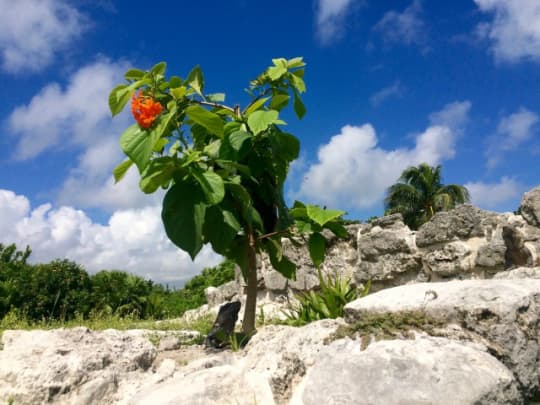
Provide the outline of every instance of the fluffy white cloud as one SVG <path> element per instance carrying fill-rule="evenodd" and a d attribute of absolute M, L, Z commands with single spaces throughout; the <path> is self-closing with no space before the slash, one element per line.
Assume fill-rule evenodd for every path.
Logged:
<path fill-rule="evenodd" d="M 496 209 L 505 203 L 518 200 L 522 193 L 526 190 L 526 186 L 521 184 L 513 178 L 504 176 L 499 182 L 495 183 L 474 182 L 470 182 L 464 185 L 469 191 L 471 199 L 471 203 L 482 208 L 489 209 Z"/>
<path fill-rule="evenodd" d="M 375 107 L 379 105 L 388 99 L 392 97 L 399 97 L 404 93 L 404 89 L 400 82 L 397 79 L 392 85 L 385 87 L 373 94 L 370 98 L 370 104 Z"/>
<path fill-rule="evenodd" d="M 383 18 L 373 28 L 382 35 L 384 40 L 388 42 L 411 44 L 419 44 L 424 42 L 425 38 L 425 25 L 421 17 L 422 11 L 422 6 L 420 0 L 416 0 L 401 13 L 394 11 L 390 11 L 384 14 Z"/>
<path fill-rule="evenodd" d="M 474 0 L 481 11 L 491 13 L 494 15 L 492 22 L 480 24 L 477 28 L 477 32 L 480 36 L 488 39 L 492 41 L 492 50 L 496 59 L 500 61 L 513 62 L 517 62 L 524 59 L 540 60 L 540 2 L 537 0 Z"/>
<path fill-rule="evenodd" d="M 160 207 L 156 206 L 115 211 L 106 225 L 96 224 L 82 211 L 66 206 L 54 209 L 50 203 L 31 209 L 28 198 L 0 188 L 0 243 L 7 244 L 16 243 L 21 250 L 28 244 L 32 249 L 31 262 L 47 262 L 56 258 L 67 258 L 85 266 L 88 271 L 95 272 L 104 269 L 118 269 L 127 271 L 158 282 L 178 285 L 207 267 L 217 265 L 223 259 L 207 246 L 200 252 L 195 261 L 191 260 L 188 254 L 180 250 L 171 243 L 166 236 L 161 222 Z"/>
<path fill-rule="evenodd" d="M 67 1 L 61 0 L 0 0 L 0 53 L 2 57 L 2 68 L 8 72 L 31 71 L 38 71 L 51 63 L 56 52 L 62 49 L 79 37 L 87 25 L 85 17 Z"/>
<path fill-rule="evenodd" d="M 119 136 L 130 123 L 129 114 L 124 113 L 112 119 L 107 103 L 109 91 L 118 83 L 123 81 L 123 73 L 127 68 L 127 63 L 115 63 L 105 60 L 101 60 L 80 68 L 70 77 L 64 89 L 57 83 L 49 84 L 36 94 L 28 104 L 15 108 L 8 119 L 9 130 L 17 139 L 15 157 L 22 160 L 34 158 L 51 149 L 73 152 L 77 154 L 76 162 L 61 186 L 58 195 L 58 203 L 84 208 L 95 207 L 105 209 L 112 213 L 115 209 L 140 207 L 161 201 L 161 195 L 146 196 L 138 190 L 137 168 L 132 168 L 124 180 L 116 186 L 112 177 L 112 168 L 125 158 L 118 145 Z"/>
<path fill-rule="evenodd" d="M 337 39 L 343 34 L 344 29 L 345 19 L 351 7 L 356 0 L 318 0 L 316 7 L 316 25 L 317 35 L 322 44 L 328 44 Z"/>
<path fill-rule="evenodd" d="M 491 168 L 497 166 L 502 159 L 504 154 L 508 152 L 516 149 L 532 138 L 535 132 L 535 127 L 539 120 L 539 115 L 524 108 L 521 108 L 520 110 L 501 119 L 498 125 L 496 135 L 492 137 L 487 150 L 487 166 Z"/>
<path fill-rule="evenodd" d="M 359 127 L 348 125 L 344 126 L 339 134 L 333 136 L 328 143 L 320 147 L 318 153 L 318 162 L 309 166 L 297 194 L 291 197 L 305 198 L 312 202 L 347 209 L 358 209 L 369 208 L 382 203 L 386 189 L 398 179 L 402 171 L 407 167 L 425 162 L 431 165 L 435 165 L 453 157 L 455 153 L 456 132 L 448 125 L 432 125 L 415 137 L 415 145 L 410 148 L 401 148 L 393 150 L 386 150 L 379 146 L 375 130 L 369 123 Z M 454 110 L 459 103 L 452 103 L 433 116 L 435 120 L 439 117 L 446 117 L 452 114 L 444 113 Z M 462 114 L 455 114 L 461 123 L 469 108 L 461 108 Z"/>
<path fill-rule="evenodd" d="M 472 105 L 470 101 L 466 100 L 464 101 L 458 101 L 447 104 L 442 110 L 430 114 L 429 119 L 431 124 L 445 126 L 452 129 L 455 133 L 461 134 L 469 120 L 469 113 Z"/>

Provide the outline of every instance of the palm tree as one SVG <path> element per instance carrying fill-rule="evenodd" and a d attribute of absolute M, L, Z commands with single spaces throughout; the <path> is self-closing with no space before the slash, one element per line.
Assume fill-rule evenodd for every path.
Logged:
<path fill-rule="evenodd" d="M 469 191 L 463 186 L 453 184 L 447 185 L 441 184 L 441 166 L 432 167 L 425 163 L 421 163 L 418 167 L 411 166 L 403 171 L 397 183 L 388 188 L 385 200 L 385 214 L 400 213 L 403 215 L 404 221 L 411 229 L 416 229 L 424 223 L 430 220 L 436 212 L 448 210 L 454 208 L 457 204 L 461 204 L 469 201 Z"/>

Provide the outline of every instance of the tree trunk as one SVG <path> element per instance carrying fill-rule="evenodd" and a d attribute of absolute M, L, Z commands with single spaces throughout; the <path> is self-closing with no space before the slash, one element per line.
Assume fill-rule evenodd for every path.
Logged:
<path fill-rule="evenodd" d="M 246 302 L 244 310 L 243 331 L 247 336 L 251 336 L 255 330 L 256 303 L 257 297 L 257 271 L 256 248 L 256 241 L 255 236 L 251 231 L 248 235 L 248 272 L 247 283 Z"/>

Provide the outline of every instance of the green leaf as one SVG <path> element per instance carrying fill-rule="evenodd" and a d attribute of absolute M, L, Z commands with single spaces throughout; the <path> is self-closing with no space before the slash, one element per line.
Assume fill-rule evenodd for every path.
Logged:
<path fill-rule="evenodd" d="M 125 74 L 124 76 L 126 80 L 140 80 L 145 74 L 145 72 L 141 70 L 137 69 L 129 69 Z"/>
<path fill-rule="evenodd" d="M 218 115 L 214 113 L 209 111 L 202 107 L 198 105 L 192 105 L 184 109 L 186 113 L 191 120 L 207 129 L 210 132 L 223 138 L 224 132 L 224 122 L 222 118 Z"/>
<path fill-rule="evenodd" d="M 190 181 L 176 182 L 167 192 L 163 201 L 162 218 L 167 236 L 177 246 L 188 253 L 193 261 L 202 247 L 202 233 L 205 214 L 207 207 L 204 194 L 198 185 Z"/>
<path fill-rule="evenodd" d="M 300 93 L 302 93 L 306 91 L 306 87 L 304 82 L 302 78 L 297 75 L 293 74 L 289 74 L 289 79 L 291 82 L 294 88 Z"/>
<path fill-rule="evenodd" d="M 323 263 L 326 252 L 326 239 L 320 233 L 316 232 L 311 234 L 308 243 L 309 251 L 311 259 L 316 268 L 320 268 L 318 267 Z"/>
<path fill-rule="evenodd" d="M 172 76 L 169 81 L 169 87 L 172 89 L 179 88 L 182 84 L 182 80 L 180 77 L 176 76 Z"/>
<path fill-rule="evenodd" d="M 298 158 L 299 153 L 300 149 L 300 141 L 293 135 L 286 133 L 280 132 L 276 134 L 275 138 L 279 145 L 280 149 L 280 157 L 290 162 Z"/>
<path fill-rule="evenodd" d="M 296 116 L 300 119 L 302 119 L 306 112 L 307 111 L 305 106 L 301 99 L 297 94 L 298 93 L 294 92 L 294 110 L 296 114 Z"/>
<path fill-rule="evenodd" d="M 282 255 L 281 248 L 282 247 L 275 243 L 268 243 L 264 245 L 269 255 L 270 261 L 274 269 L 276 270 L 284 276 L 289 279 L 295 280 L 296 274 L 296 265 L 292 262 L 285 256 Z"/>
<path fill-rule="evenodd" d="M 225 188 L 223 180 L 219 175 L 214 172 L 208 171 L 202 171 L 194 170 L 192 173 L 193 175 L 200 185 L 206 197 L 206 201 L 211 205 L 219 204 L 223 200 L 225 193 Z"/>
<path fill-rule="evenodd" d="M 126 104 L 129 100 L 131 96 L 132 91 L 129 85 L 118 85 L 110 92 L 108 100 L 110 110 L 113 116 L 114 116 L 121 112 Z"/>
<path fill-rule="evenodd" d="M 287 60 L 284 58 L 275 58 L 271 60 L 273 62 L 275 66 L 282 67 L 287 67 Z"/>
<path fill-rule="evenodd" d="M 286 107 L 289 101 L 290 97 L 288 94 L 277 94 L 273 96 L 269 106 L 271 109 L 278 110 L 278 111 Z"/>
<path fill-rule="evenodd" d="M 182 98 L 186 95 L 187 89 L 185 86 L 178 86 L 180 87 L 172 88 L 170 92 L 172 96 L 176 99 L 180 99 Z"/>
<path fill-rule="evenodd" d="M 149 194 L 154 192 L 163 185 L 168 183 L 172 178 L 173 174 L 176 170 L 175 160 L 170 157 L 160 157 L 162 158 L 157 158 L 151 161 L 149 165 L 141 175 L 141 179 L 139 184 L 140 188 L 144 193 Z"/>
<path fill-rule="evenodd" d="M 209 101 L 218 103 L 220 102 L 224 102 L 225 100 L 225 94 L 223 93 L 212 93 L 214 94 L 210 94 L 206 95 L 206 99 Z"/>
<path fill-rule="evenodd" d="M 227 257 L 235 262 L 241 269 L 244 280 L 248 279 L 249 266 L 248 251 L 248 244 L 245 236 L 235 238 L 231 244 L 230 248 L 227 253 Z"/>
<path fill-rule="evenodd" d="M 279 79 L 286 73 L 287 73 L 287 68 L 286 66 L 278 65 L 280 66 L 275 66 L 268 68 L 267 73 L 269 77 L 272 81 L 275 81 Z"/>
<path fill-rule="evenodd" d="M 263 111 L 259 110 L 254 112 L 248 116 L 248 124 L 252 132 L 256 135 L 265 130 L 271 125 L 277 121 L 279 116 L 278 111 L 273 110 Z"/>
<path fill-rule="evenodd" d="M 262 98 L 258 99 L 253 102 L 245 109 L 244 114 L 247 115 L 248 115 L 261 108 L 261 106 L 263 106 L 269 98 L 267 96 L 266 98 Z"/>
<path fill-rule="evenodd" d="M 327 222 L 331 221 L 340 217 L 346 213 L 345 211 L 337 210 L 329 210 L 323 209 L 318 206 L 311 205 L 307 205 L 306 208 L 308 217 L 319 225 L 324 226 Z"/>
<path fill-rule="evenodd" d="M 190 72 L 185 82 L 186 84 L 190 86 L 202 97 L 204 97 L 202 93 L 204 88 L 204 79 L 202 71 L 199 65 L 196 65 Z"/>
<path fill-rule="evenodd" d="M 347 238 L 349 235 L 346 229 L 342 224 L 337 221 L 329 221 L 323 226 L 333 232 L 334 234 L 340 238 Z"/>
<path fill-rule="evenodd" d="M 133 164 L 133 163 L 134 162 L 129 159 L 125 161 L 124 161 L 114 168 L 113 173 L 115 181 L 115 183 L 118 183 L 125 175 L 129 169 Z"/>
<path fill-rule="evenodd" d="M 121 135 L 120 141 L 120 145 L 125 154 L 126 154 L 137 166 L 141 174 L 148 165 L 153 152 L 153 148 L 156 142 L 160 137 L 157 131 L 149 131 L 141 129 L 138 124 L 134 124 L 127 128 L 125 132 Z"/>
<path fill-rule="evenodd" d="M 287 62 L 288 69 L 289 68 L 294 68 L 303 67 L 307 64 L 304 62 L 303 61 L 303 57 L 294 57 L 296 58 L 289 59 Z"/>
<path fill-rule="evenodd" d="M 152 67 L 150 71 L 153 75 L 164 75 L 166 68 L 166 62 L 160 62 Z"/>
<path fill-rule="evenodd" d="M 205 237 L 211 244 L 214 251 L 220 254 L 226 254 L 230 247 L 231 243 L 239 232 L 241 227 L 237 220 L 231 212 L 220 208 L 219 206 L 212 206 L 207 209 L 204 227 L 204 233 Z"/>
<path fill-rule="evenodd" d="M 251 139 L 251 136 L 247 133 L 243 131 L 237 131 L 233 133 L 228 137 L 228 140 L 231 146 L 235 151 L 239 152 L 244 144 L 247 140 Z"/>

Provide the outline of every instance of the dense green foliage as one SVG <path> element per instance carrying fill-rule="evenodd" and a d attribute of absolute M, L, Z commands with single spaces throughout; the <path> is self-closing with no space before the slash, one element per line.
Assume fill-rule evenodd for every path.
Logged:
<path fill-rule="evenodd" d="M 217 286 L 234 279 L 234 265 L 230 262 L 225 262 L 217 267 L 203 270 L 202 274 L 187 282 L 183 289 L 173 290 L 137 276 L 120 271 L 102 271 L 90 276 L 80 265 L 68 260 L 57 260 L 44 264 L 28 264 L 27 259 L 31 252 L 28 247 L 24 252 L 18 251 L 15 245 L 4 246 L 0 243 L 0 320 L 9 314 L 34 322 L 59 320 L 68 321 L 77 318 L 87 319 L 115 316 L 124 317 L 128 316 L 134 319 L 159 319 L 175 317 L 190 309 L 196 308 L 205 303 L 204 289 L 212 285 Z"/>
<path fill-rule="evenodd" d="M 385 203 L 385 214 L 400 213 L 403 215 L 404 221 L 411 229 L 417 229 L 424 223 L 430 220 L 436 212 L 449 210 L 455 208 L 456 204 L 461 204 L 469 201 L 469 194 L 467 189 L 463 186 L 454 184 L 446 185 L 442 184 L 441 166 L 432 167 L 424 163 L 416 167 L 410 167 L 404 170 L 397 183 L 388 188 Z"/>

